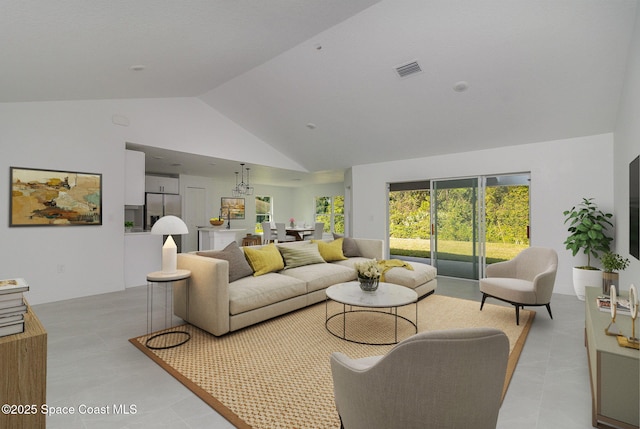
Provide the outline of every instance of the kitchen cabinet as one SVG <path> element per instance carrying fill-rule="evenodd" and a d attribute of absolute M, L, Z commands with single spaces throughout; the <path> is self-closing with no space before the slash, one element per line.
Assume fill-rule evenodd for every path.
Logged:
<path fill-rule="evenodd" d="M 145 186 L 146 192 L 158 193 L 179 194 L 179 179 L 170 177 L 160 176 L 147 175 L 145 178 Z"/>
<path fill-rule="evenodd" d="M 125 205 L 130 206 L 139 206 L 144 205 L 145 191 L 145 154 L 141 152 L 129 150 L 125 150 Z"/>

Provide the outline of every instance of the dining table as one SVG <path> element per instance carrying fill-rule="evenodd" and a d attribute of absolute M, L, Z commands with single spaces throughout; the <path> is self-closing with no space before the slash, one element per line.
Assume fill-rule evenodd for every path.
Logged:
<path fill-rule="evenodd" d="M 300 241 L 304 240 L 305 236 L 312 235 L 315 231 L 315 227 L 301 227 L 295 226 L 297 227 L 286 227 L 286 233 L 287 235 L 295 237 L 296 241 Z"/>

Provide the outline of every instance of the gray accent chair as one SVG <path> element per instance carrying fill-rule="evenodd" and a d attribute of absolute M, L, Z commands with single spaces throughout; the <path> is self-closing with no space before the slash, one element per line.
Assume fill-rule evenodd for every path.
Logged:
<path fill-rule="evenodd" d="M 480 309 L 481 311 L 488 296 L 514 305 L 516 313 L 516 322 L 519 326 L 519 310 L 525 306 L 546 306 L 549 315 L 553 320 L 550 303 L 554 286 L 558 263 L 557 253 L 553 249 L 540 247 L 530 247 L 520 252 L 513 260 L 488 265 L 486 269 L 486 277 L 479 281 L 480 290 L 483 295 Z"/>
<path fill-rule="evenodd" d="M 333 353 L 330 358 L 334 386 L 335 402 L 344 429 L 390 429 L 395 428 L 412 429 L 436 428 L 459 429 L 495 429 L 500 408 L 509 352 L 509 340 L 502 331 L 492 328 L 469 328 L 419 333 L 401 342 L 385 355 L 353 360 L 339 352 Z"/>

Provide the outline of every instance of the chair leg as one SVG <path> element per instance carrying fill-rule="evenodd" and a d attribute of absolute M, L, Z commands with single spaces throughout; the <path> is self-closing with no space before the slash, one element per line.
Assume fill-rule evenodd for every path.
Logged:
<path fill-rule="evenodd" d="M 551 313 L 550 303 L 549 303 L 545 305 L 547 306 L 546 307 L 550 316 L 551 319 L 553 319 L 552 312 Z"/>
<path fill-rule="evenodd" d="M 484 292 L 483 294 L 481 304 L 480 310 L 481 312 L 485 303 L 485 301 L 487 297 L 487 296 Z"/>
<path fill-rule="evenodd" d="M 516 323 L 519 327 L 519 314 L 520 306 L 517 304 L 515 304 L 516 319 Z"/>

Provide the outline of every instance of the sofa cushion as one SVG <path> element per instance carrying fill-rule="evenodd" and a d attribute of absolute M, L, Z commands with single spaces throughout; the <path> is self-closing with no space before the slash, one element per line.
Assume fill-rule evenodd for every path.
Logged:
<path fill-rule="evenodd" d="M 274 243 L 271 243 L 258 248 L 248 247 L 243 248 L 247 260 L 254 272 L 254 276 L 260 276 L 269 273 L 278 271 L 284 269 L 284 262 L 280 253 Z"/>
<path fill-rule="evenodd" d="M 287 276 L 276 273 L 269 273 L 256 277 L 251 276 L 240 279 L 234 282 L 229 285 L 229 310 L 231 316 L 260 308 L 298 296 L 306 294 L 306 286 L 305 282 L 292 277 Z"/>
<path fill-rule="evenodd" d="M 480 280 L 480 291 L 493 296 L 498 296 L 502 299 L 512 302 L 527 304 L 538 304 L 533 282 L 526 280 L 511 278 L 489 277 Z"/>
<path fill-rule="evenodd" d="M 237 242 L 233 241 L 222 250 L 214 251 L 215 250 L 197 252 L 197 255 L 219 259 L 229 261 L 229 281 L 230 283 L 239 279 L 253 274 L 253 270 L 247 261 L 243 252 L 238 246 Z"/>
<path fill-rule="evenodd" d="M 338 265 L 349 268 L 355 271 L 356 270 L 355 265 L 362 262 L 371 261 L 371 258 L 359 257 L 351 257 L 345 260 L 337 261 L 332 262 L 332 264 Z"/>
<path fill-rule="evenodd" d="M 323 289 L 335 284 L 343 282 L 352 281 L 356 279 L 356 273 L 353 269 L 332 263 L 324 263 L 304 266 L 282 271 L 281 274 L 299 279 L 307 283 L 307 293 Z"/>
<path fill-rule="evenodd" d="M 395 267 L 388 270 L 384 273 L 385 277 L 385 282 L 396 284 L 408 287 L 413 289 L 436 278 L 437 274 L 436 268 L 426 264 L 414 262 L 409 263 L 414 270 L 410 270 L 403 267 Z"/>
<path fill-rule="evenodd" d="M 334 239 L 344 238 L 343 245 L 343 252 L 344 256 L 349 257 L 361 257 L 362 255 L 359 249 L 356 241 L 352 238 L 343 236 L 344 235 L 337 234 L 333 234 Z"/>
<path fill-rule="evenodd" d="M 325 261 L 322 257 L 319 251 L 318 244 L 309 242 L 301 245 L 293 246 L 278 246 L 278 249 L 282 255 L 285 263 L 285 269 L 289 269 L 307 265 L 325 263 Z"/>
<path fill-rule="evenodd" d="M 329 242 L 318 240 L 311 240 L 312 243 L 317 243 L 318 248 L 321 256 L 326 262 L 330 262 L 348 259 L 344 255 L 343 250 L 343 246 L 344 238 L 339 238 Z"/>

